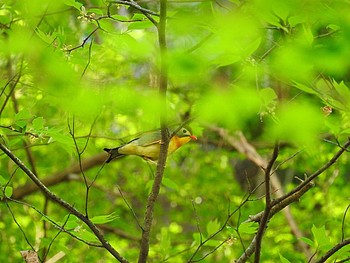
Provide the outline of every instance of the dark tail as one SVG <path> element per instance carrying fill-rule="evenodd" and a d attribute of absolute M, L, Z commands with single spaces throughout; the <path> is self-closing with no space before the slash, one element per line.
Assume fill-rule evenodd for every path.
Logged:
<path fill-rule="evenodd" d="M 105 150 L 109 155 L 107 161 L 106 159 L 106 163 L 108 163 L 112 160 L 117 158 L 121 158 L 122 157 L 126 155 L 124 155 L 119 153 L 118 151 L 119 147 L 111 149 L 107 148 L 104 148 L 104 152 Z"/>

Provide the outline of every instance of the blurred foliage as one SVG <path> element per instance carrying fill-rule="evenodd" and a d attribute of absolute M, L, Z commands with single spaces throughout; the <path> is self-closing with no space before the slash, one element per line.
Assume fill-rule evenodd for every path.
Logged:
<path fill-rule="evenodd" d="M 244 222 L 249 216 L 264 210 L 263 192 L 258 191 L 236 211 L 224 227 L 227 216 L 241 205 L 250 188 L 257 184 L 261 175 L 251 172 L 252 164 L 245 165 L 246 156 L 238 153 L 211 128 L 220 126 L 232 134 L 241 129 L 249 141 L 266 160 L 271 154 L 275 140 L 281 143 L 278 176 L 286 192 L 294 188 L 303 178 L 325 164 L 338 149 L 337 142 L 343 143 L 350 134 L 350 51 L 348 47 L 350 40 L 350 2 L 343 0 L 328 1 L 222 0 L 217 1 L 169 1 L 167 26 L 169 81 L 167 96 L 168 122 L 177 126 L 189 118 L 195 118 L 191 124 L 193 133 L 200 138 L 198 143 L 190 143 L 168 158 L 161 194 L 156 205 L 150 247 L 150 262 L 187 262 L 204 239 L 210 238 L 194 257 L 202 262 L 234 262 L 249 244 L 257 228 L 257 224 Z M 78 161 L 78 157 L 84 159 L 100 154 L 104 147 L 115 147 L 139 134 L 159 127 L 159 100 L 158 96 L 159 54 L 156 27 L 136 8 L 100 0 L 25 1 L 1 0 L 0 6 L 0 139 L 44 181 Z M 23 197 L 23 203 L 1 201 L 0 206 L 0 241 L 0 262 L 21 262 L 20 251 L 30 249 L 29 243 L 43 256 L 48 251 L 47 259 L 59 255 L 63 256 L 60 262 L 115 262 L 104 249 L 92 247 L 60 231 L 55 224 L 65 224 L 69 231 L 85 242 L 96 243 L 96 239 L 83 223 L 55 204 L 47 201 L 42 193 L 36 192 Z M 135 216 L 141 222 L 156 167 L 137 157 L 127 157 L 107 165 L 100 171 L 99 165 L 84 172 L 89 181 L 99 175 L 90 192 L 88 207 L 93 221 L 106 227 L 102 228 L 109 242 L 128 260 L 135 262 L 138 258 L 140 231 Z M 319 257 L 349 233 L 346 212 L 350 190 L 346 187 L 350 170 L 347 152 L 339 161 L 317 178 L 315 187 L 290 208 L 303 235 L 302 241 L 309 245 L 312 253 Z M 262 262 L 307 262 L 308 258 L 298 247 L 299 240 L 292 234 L 287 220 L 281 212 L 271 220 L 263 241 Z M 81 174 L 72 174 L 49 188 L 80 211 L 84 211 L 86 188 Z M 0 198 L 9 197 L 30 180 L 4 154 L 0 154 Z M 135 1 L 148 10 L 158 12 L 158 1 Z M 341 250 L 331 260 L 349 258 L 349 252 Z M 73 124 L 76 146 L 71 135 Z M 243 172 L 238 172 L 238 165 L 243 165 Z M 210 237 L 224 226 L 220 234 Z M 221 243 L 220 249 L 212 252 Z"/>

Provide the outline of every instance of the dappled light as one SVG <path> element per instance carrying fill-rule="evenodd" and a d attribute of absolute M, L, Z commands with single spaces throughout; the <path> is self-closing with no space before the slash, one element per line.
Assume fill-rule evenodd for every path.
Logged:
<path fill-rule="evenodd" d="M 347 0 L 321 1 L 234 0 L 194 1 L 161 0 L 157 1 L 72 0 L 56 1 L 38 0 L 26 1 L 0 0 L 0 231 L 0 262 L 173 262 L 239 262 L 346 262 L 350 260 L 349 201 L 350 93 L 350 4 Z"/>

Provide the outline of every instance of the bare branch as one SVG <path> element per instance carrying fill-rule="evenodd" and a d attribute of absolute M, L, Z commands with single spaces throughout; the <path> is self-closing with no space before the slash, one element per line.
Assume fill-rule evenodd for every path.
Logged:
<path fill-rule="evenodd" d="M 156 173 L 150 194 L 147 201 L 146 209 L 140 247 L 140 252 L 138 262 L 141 263 L 146 263 L 148 256 L 150 241 L 150 235 L 152 224 L 154 207 L 159 194 L 164 172 L 166 162 L 170 136 L 169 135 L 166 123 L 167 123 L 166 116 L 166 97 L 168 82 L 167 48 L 166 41 L 166 28 L 167 6 L 167 0 L 160 0 L 160 21 L 157 28 L 158 30 L 158 40 L 160 52 L 159 94 L 161 102 L 161 105 L 159 110 L 160 114 L 161 138 L 162 143 L 160 146 L 160 150 Z"/>
<path fill-rule="evenodd" d="M 16 156 L 4 145 L 0 142 L 0 148 L 13 162 L 17 164 L 20 169 L 26 174 L 28 175 L 30 179 L 34 182 L 47 197 L 64 208 L 70 213 L 74 215 L 84 222 L 91 230 L 110 254 L 114 256 L 118 261 L 125 263 L 129 262 L 117 252 L 104 237 L 96 226 L 96 225 L 92 223 L 89 219 L 76 209 L 68 203 L 56 195 L 47 188 L 36 176 L 20 159 Z"/>
<path fill-rule="evenodd" d="M 200 223 L 196 208 L 193 200 L 192 199 L 192 204 L 195 216 L 196 222 L 197 230 L 200 235 L 200 244 L 203 243 L 203 235 L 200 227 Z"/>
<path fill-rule="evenodd" d="M 274 215 L 292 203 L 297 201 L 309 190 L 313 187 L 312 179 L 313 180 L 322 173 L 334 164 L 344 152 L 346 152 L 350 144 L 350 138 L 331 159 L 325 164 L 308 177 L 308 178 L 294 189 L 281 197 L 276 199 L 271 202 L 271 208 L 268 219 L 272 218 Z M 245 251 L 241 256 L 236 262 L 241 263 L 245 262 L 252 254 L 255 249 L 256 243 L 255 237 L 253 240 Z M 249 221 L 260 222 L 264 216 L 264 212 L 261 212 L 253 216 L 250 216 Z M 323 260 L 319 262 L 324 262 Z"/>
<path fill-rule="evenodd" d="M 89 246 L 94 247 L 104 247 L 100 244 L 96 244 L 88 242 L 73 234 L 72 231 L 69 231 L 65 229 L 62 226 L 58 224 L 44 213 L 34 206 L 28 203 L 27 203 L 17 200 L 8 197 L 7 196 L 6 201 L 10 201 L 14 203 L 29 207 L 30 208 L 34 210 L 49 222 L 56 228 L 62 232 L 63 232 L 80 241 L 81 242 L 82 242 Z"/>
<path fill-rule="evenodd" d="M 47 187 L 55 185 L 65 181 L 71 180 L 73 177 L 70 175 L 75 174 L 79 174 L 82 168 L 84 172 L 92 168 L 97 166 L 103 164 L 106 159 L 106 153 L 101 153 L 97 155 L 86 159 L 82 159 L 81 164 L 77 163 L 73 164 L 69 167 L 63 170 L 48 176 L 42 179 L 42 183 Z M 15 199 L 20 199 L 27 195 L 31 194 L 40 189 L 38 187 L 34 182 L 30 182 L 22 186 L 15 188 L 12 197 Z"/>
<path fill-rule="evenodd" d="M 129 203 L 124 196 L 122 190 L 121 192 L 121 187 L 120 189 L 119 185 L 117 185 L 117 188 L 119 192 L 125 203 L 133 215 L 133 217 L 134 217 L 137 224 L 142 231 L 143 229 L 143 228 L 139 221 L 139 220 L 135 212 Z"/>
<path fill-rule="evenodd" d="M 143 13 L 146 17 L 146 15 L 150 16 L 151 15 L 159 17 L 161 17 L 161 14 L 158 14 L 158 13 L 148 9 L 141 7 L 137 2 L 133 1 L 129 1 L 125 0 L 127 1 L 107 1 L 110 3 L 118 4 L 122 5 L 126 5 L 131 6 L 136 9 Z"/>
<path fill-rule="evenodd" d="M 326 262 L 328 258 L 329 258 L 338 251 L 342 248 L 350 244 L 350 238 L 343 240 L 339 243 L 333 247 L 328 251 L 326 252 L 324 256 L 323 256 L 318 260 L 314 262 L 316 263 L 321 263 Z"/>
<path fill-rule="evenodd" d="M 239 206 L 232 211 L 229 212 L 224 223 L 222 225 L 217 231 L 208 236 L 205 240 L 201 240 L 199 245 L 198 245 L 196 249 L 188 261 L 189 263 L 192 262 L 196 262 L 199 260 L 194 258 L 196 257 L 196 256 L 203 246 L 209 241 L 214 238 L 224 230 L 228 224 L 228 223 L 232 217 L 235 213 L 240 212 L 241 207 L 247 202 L 248 202 L 251 195 L 251 193 L 250 193 L 245 197 L 243 198 Z M 223 243 L 219 245 L 220 246 L 216 248 L 215 247 L 213 252 L 216 251 Z M 212 252 L 209 252 L 210 255 Z M 227 241 L 226 239 L 225 242 Z"/>
<path fill-rule="evenodd" d="M 272 168 L 278 156 L 279 150 L 279 146 L 277 142 L 274 148 L 273 154 L 265 170 L 265 202 L 266 200 L 265 209 L 262 218 L 259 225 L 258 231 L 256 235 L 255 256 L 254 263 L 260 263 L 261 242 L 270 217 L 271 207 L 272 209 L 271 202 L 270 183 L 270 179 Z"/>
<path fill-rule="evenodd" d="M 215 131 L 226 141 L 234 148 L 240 153 L 245 155 L 247 159 L 248 159 L 264 170 L 267 167 L 268 163 L 257 151 L 247 140 L 244 135 L 241 131 L 237 131 L 234 135 L 230 135 L 227 130 L 217 127 L 209 127 L 214 131 Z M 307 245 L 299 239 L 303 236 L 303 235 L 296 222 L 288 206 L 286 205 L 283 210 L 285 216 L 293 234 L 297 237 L 298 241 L 298 245 L 302 250 L 306 256 L 309 256 L 311 252 Z M 277 165 L 275 169 L 272 172 L 271 181 L 271 185 L 273 193 L 275 194 L 277 198 L 281 197 L 285 194 L 283 190 L 282 186 L 276 174 L 277 167 L 278 168 L 288 160 L 292 159 L 295 155 L 295 154 L 284 161 Z M 273 208 L 271 212 L 275 211 Z M 262 218 L 260 216 L 259 220 Z"/>
<path fill-rule="evenodd" d="M 64 48 L 64 52 L 65 50 L 68 54 L 77 49 L 82 48 L 83 48 L 88 41 L 97 31 L 97 30 L 101 29 L 98 25 L 93 31 L 89 33 L 89 35 L 84 38 L 81 44 L 72 48 Z"/>
<path fill-rule="evenodd" d="M 341 227 L 342 236 L 341 241 L 344 241 L 345 237 L 345 221 L 347 213 L 348 212 L 350 208 L 350 204 L 349 204 L 346 209 L 343 216 L 342 223 L 342 229 Z"/>

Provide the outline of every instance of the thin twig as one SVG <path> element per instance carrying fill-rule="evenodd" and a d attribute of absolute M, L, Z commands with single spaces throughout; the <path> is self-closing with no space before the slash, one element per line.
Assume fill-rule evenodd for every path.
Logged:
<path fill-rule="evenodd" d="M 72 48 L 67 48 L 63 51 L 65 51 L 69 54 L 73 51 L 80 48 L 83 48 L 89 39 L 95 34 L 97 30 L 101 29 L 98 25 L 93 31 L 89 33 L 89 35 L 84 38 L 81 44 Z"/>
<path fill-rule="evenodd" d="M 350 145 L 350 138 L 327 163 L 317 170 L 312 174 L 304 181 L 288 193 L 270 202 L 272 207 L 270 213 L 270 219 L 277 213 L 292 203 L 297 201 L 308 191 L 313 187 L 312 181 L 335 163 L 339 158 L 347 149 Z M 255 238 L 254 238 L 238 260 L 236 260 L 236 263 L 241 263 L 246 262 L 249 258 L 255 251 L 256 242 Z M 264 217 L 264 212 L 261 212 L 253 216 L 250 216 L 249 221 L 261 222 L 263 215 Z M 323 260 L 319 262 L 324 262 Z"/>
<path fill-rule="evenodd" d="M 142 231 L 143 229 L 143 228 L 135 212 L 129 203 L 126 199 L 120 187 L 119 186 L 118 184 L 117 187 L 117 188 L 119 192 L 125 203 L 133 215 L 134 218 L 137 224 Z"/>
<path fill-rule="evenodd" d="M 34 206 L 30 204 L 17 200 L 11 198 L 7 198 L 7 200 L 21 205 L 26 206 L 34 210 L 44 218 L 45 218 L 45 220 L 49 222 L 56 228 L 67 234 L 81 242 L 84 243 L 89 246 L 94 247 L 100 247 L 98 248 L 104 247 L 100 244 L 97 244 L 88 242 L 77 236 L 72 233 L 72 231 L 69 231 L 63 228 L 53 220 L 40 210 Z"/>
<path fill-rule="evenodd" d="M 129 262 L 117 251 L 116 251 L 104 237 L 96 226 L 85 216 L 75 208 L 71 205 L 56 195 L 47 188 L 36 176 L 24 163 L 7 148 L 4 144 L 0 143 L 0 148 L 14 163 L 18 165 L 21 170 L 37 185 L 44 194 L 54 202 L 58 204 L 64 208 L 70 213 L 74 215 L 81 220 L 88 226 L 98 239 L 106 250 L 114 257 L 121 262 L 125 263 Z"/>
<path fill-rule="evenodd" d="M 249 193 L 245 198 L 244 196 L 238 207 L 236 208 L 227 215 L 226 219 L 220 228 L 215 232 L 209 235 L 205 240 L 201 241 L 192 255 L 188 261 L 189 263 L 191 262 L 195 262 L 198 260 L 194 258 L 196 257 L 196 256 L 204 245 L 208 242 L 214 238 L 224 230 L 228 224 L 228 223 L 234 214 L 236 214 L 246 202 L 248 202 L 251 195 L 251 193 Z"/>
<path fill-rule="evenodd" d="M 148 9 L 142 7 L 134 1 L 108 1 L 109 3 L 113 3 L 118 4 L 131 6 L 136 9 L 142 12 L 143 13 L 147 13 L 147 14 L 159 17 L 162 15 L 158 13 Z"/>
<path fill-rule="evenodd" d="M 59 230 L 55 236 L 53 237 L 48 246 L 47 249 L 44 254 L 43 259 L 43 261 L 44 263 L 48 255 L 52 245 L 56 239 L 60 234 L 63 230 L 69 219 L 71 214 L 68 214 L 68 215 L 65 221 L 59 229 Z"/>
<path fill-rule="evenodd" d="M 203 235 L 201 231 L 199 217 L 197 213 L 197 211 L 193 200 L 192 199 L 192 204 L 195 216 L 196 222 L 197 230 L 200 236 L 200 243 L 203 243 Z"/>
<path fill-rule="evenodd" d="M 342 232 L 341 241 L 344 241 L 345 237 L 345 221 L 347 213 L 350 208 L 350 204 L 349 204 L 346 209 L 343 215 L 342 221 L 341 234 Z"/>
<path fill-rule="evenodd" d="M 92 49 L 93 41 L 90 41 L 90 43 L 88 51 L 88 61 L 84 68 L 84 69 L 81 75 L 81 78 L 85 75 L 86 71 L 90 64 L 91 60 L 91 53 Z"/>
<path fill-rule="evenodd" d="M 18 221 L 17 220 L 10 206 L 7 201 L 7 199 L 5 196 L 4 200 L 5 198 L 5 203 L 7 208 L 11 215 L 13 219 L 13 220 L 20 230 L 21 231 L 24 238 L 26 242 L 31 248 L 32 251 L 36 251 L 34 247 L 29 240 L 25 232 L 22 228 Z M 40 262 L 42 262 L 41 259 Z"/>
<path fill-rule="evenodd" d="M 68 127 L 75 146 L 78 157 L 80 172 L 82 174 L 86 188 L 85 203 L 85 213 L 87 218 L 88 216 L 88 207 L 89 193 L 90 189 L 100 173 L 100 172 L 104 166 L 104 163 L 102 166 L 99 170 L 90 184 L 89 184 L 82 165 L 82 160 L 81 156 L 85 151 L 88 145 L 90 137 L 89 135 L 91 135 L 92 131 L 97 119 L 97 116 L 94 120 L 90 128 L 90 130 L 82 150 L 79 149 L 75 135 L 75 119 L 73 116 L 72 123 L 72 127 L 70 124 L 68 119 Z"/>

